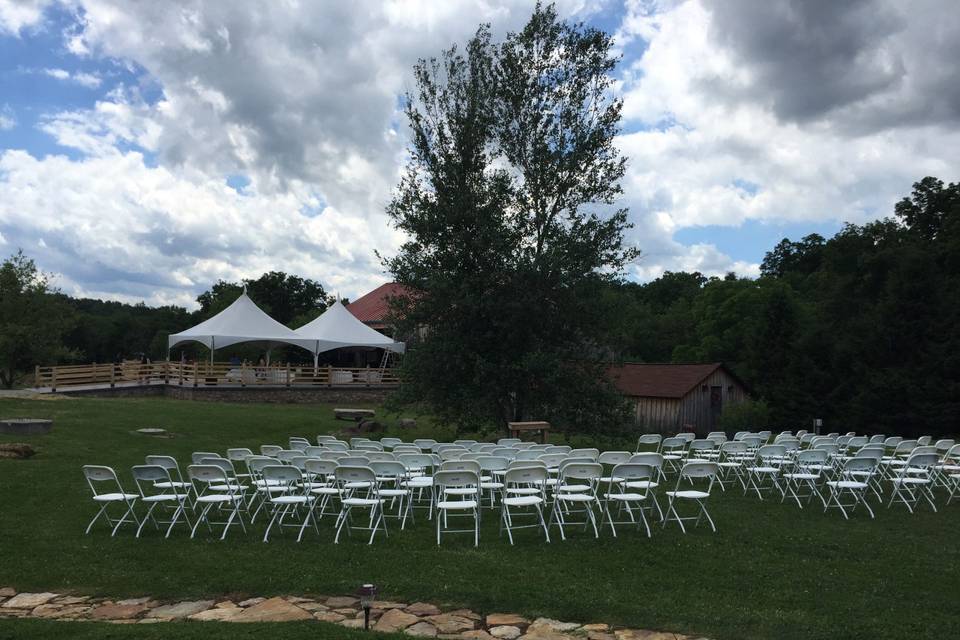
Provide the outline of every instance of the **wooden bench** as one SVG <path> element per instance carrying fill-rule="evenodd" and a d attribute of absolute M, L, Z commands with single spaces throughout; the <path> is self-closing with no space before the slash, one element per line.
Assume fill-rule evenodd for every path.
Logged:
<path fill-rule="evenodd" d="M 541 421 L 529 421 L 525 422 L 507 422 L 510 437 L 522 439 L 522 432 L 539 432 L 542 443 L 546 443 L 550 426 L 549 422 Z"/>
<path fill-rule="evenodd" d="M 334 408 L 335 419 L 356 421 L 375 417 L 375 411 L 370 409 L 338 408 Z"/>

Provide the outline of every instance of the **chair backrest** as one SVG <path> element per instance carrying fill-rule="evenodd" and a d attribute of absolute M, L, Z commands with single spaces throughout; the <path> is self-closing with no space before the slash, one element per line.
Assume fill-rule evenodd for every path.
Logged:
<path fill-rule="evenodd" d="M 902 437 L 898 436 L 892 436 L 885 439 L 884 442 L 885 447 L 892 448 L 896 447 L 903 439 Z"/>
<path fill-rule="evenodd" d="M 273 484 L 281 484 L 292 487 L 303 481 L 301 470 L 291 465 L 275 465 L 266 465 L 262 470 L 262 475 L 264 480 Z"/>
<path fill-rule="evenodd" d="M 433 477 L 434 485 L 441 490 L 446 487 L 479 487 L 479 477 L 478 473 L 470 470 L 440 470 L 435 473 Z"/>
<path fill-rule="evenodd" d="M 342 484 L 350 482 L 361 482 L 370 483 L 370 486 L 375 488 L 377 483 L 377 477 L 373 469 L 367 466 L 338 465 L 334 471 L 334 475 L 337 482 Z"/>
<path fill-rule="evenodd" d="M 514 459 L 517 460 L 534 460 L 538 459 L 541 454 L 538 450 L 529 449 L 525 450 L 518 451 Z"/>
<path fill-rule="evenodd" d="M 905 454 L 910 452 L 918 446 L 918 440 L 902 440 L 894 447 L 894 454 L 896 455 Z"/>
<path fill-rule="evenodd" d="M 321 476 L 325 478 L 332 475 L 338 465 L 336 461 L 332 460 L 307 459 L 304 464 L 305 471 L 312 476 Z"/>
<path fill-rule="evenodd" d="M 370 461 L 370 467 L 380 478 L 390 478 L 394 480 L 402 479 L 407 477 L 407 469 L 403 464 L 395 460 L 383 460 L 381 461 Z"/>
<path fill-rule="evenodd" d="M 696 437 L 695 433 L 689 432 L 679 432 L 674 437 L 684 440 L 687 444 L 697 438 Z"/>
<path fill-rule="evenodd" d="M 951 439 L 941 439 L 936 442 L 934 446 L 937 451 L 941 453 L 945 453 L 955 445 L 955 440 Z"/>
<path fill-rule="evenodd" d="M 796 457 L 796 465 L 806 471 L 811 471 L 810 466 L 815 465 L 820 466 L 825 465 L 829 457 L 827 452 L 821 449 L 807 449 L 799 452 Z M 820 469 L 814 469 L 813 471 L 819 474 Z"/>
<path fill-rule="evenodd" d="M 609 465 L 615 465 L 627 463 L 633 454 L 626 451 L 607 451 L 600 454 L 597 459 L 600 464 Z"/>
<path fill-rule="evenodd" d="M 118 493 L 124 493 L 120 485 L 116 472 L 111 467 L 96 465 L 83 465 L 82 471 L 87 482 L 94 496 L 104 493 L 112 493 L 115 486 Z M 109 482 L 110 491 L 100 491 L 95 483 Z"/>
<path fill-rule="evenodd" d="M 929 446 L 932 442 L 932 437 L 928 435 L 925 435 L 918 438 L 917 441 L 918 446 Z"/>
<path fill-rule="evenodd" d="M 688 452 L 701 451 L 712 451 L 716 446 L 713 440 L 705 439 L 694 439 L 689 443 Z"/>
<path fill-rule="evenodd" d="M 471 452 L 476 452 L 480 453 L 492 451 L 497 445 L 490 443 L 477 443 L 468 447 Z"/>
<path fill-rule="evenodd" d="M 878 461 L 872 457 L 852 457 L 845 462 L 841 470 L 841 476 L 846 475 L 852 472 L 874 471 L 878 465 Z"/>
<path fill-rule="evenodd" d="M 690 480 L 698 478 L 709 478 L 713 485 L 713 480 L 717 475 L 717 470 L 721 467 L 715 462 L 688 462 L 680 468 L 680 476 L 677 478 L 678 486 L 680 481 L 685 479 Z M 708 488 L 707 493 L 710 492 Z"/>
<path fill-rule="evenodd" d="M 136 485 L 139 492 L 142 497 L 158 493 L 155 483 L 160 482 L 168 483 L 173 482 L 168 469 L 160 465 L 147 465 L 134 465 L 131 470 Z"/>
<path fill-rule="evenodd" d="M 157 465 L 162 466 L 170 471 L 175 470 L 178 477 L 180 476 L 179 465 L 174 457 L 165 455 L 147 455 L 144 462 L 148 465 Z"/>
<path fill-rule="evenodd" d="M 324 452 L 329 450 L 322 446 L 309 446 L 304 450 L 304 454 L 310 457 L 317 457 Z"/>
<path fill-rule="evenodd" d="M 339 451 L 349 451 L 350 447 L 348 443 L 341 441 L 335 440 L 323 442 L 323 446 L 330 450 Z"/>
<path fill-rule="evenodd" d="M 497 442 L 498 445 L 503 446 L 511 446 L 515 444 L 520 444 L 521 440 L 517 438 L 500 438 Z"/>
<path fill-rule="evenodd" d="M 322 446 L 327 442 L 338 440 L 335 436 L 325 434 L 321 434 L 316 436 L 317 443 Z"/>
<path fill-rule="evenodd" d="M 660 450 L 666 453 L 673 453 L 682 452 L 687 443 L 686 438 L 675 437 L 669 437 L 662 440 Z"/>
<path fill-rule="evenodd" d="M 230 486 L 227 475 L 222 468 L 216 465 L 206 465 L 198 464 L 188 466 L 188 476 L 191 482 L 196 484 L 207 485 L 215 483 Z"/>
<path fill-rule="evenodd" d="M 847 442 L 847 448 L 849 449 L 860 448 L 867 444 L 870 440 L 865 436 L 858 436 L 850 438 Z"/>
<path fill-rule="evenodd" d="M 528 450 L 536 447 L 538 444 L 531 442 L 521 442 L 510 445 L 519 450 Z"/>
<path fill-rule="evenodd" d="M 749 449 L 757 449 L 762 446 L 763 446 L 767 439 L 762 436 L 754 434 L 750 434 L 743 437 L 741 441 L 745 443 Z"/>
<path fill-rule="evenodd" d="M 627 462 L 631 464 L 642 464 L 649 465 L 658 470 L 662 469 L 664 460 L 663 455 L 655 452 L 642 452 L 633 454 Z"/>
<path fill-rule="evenodd" d="M 742 441 L 730 441 L 723 443 L 720 447 L 721 458 L 728 462 L 733 460 L 730 458 L 742 457 L 747 453 L 748 447 L 746 443 Z"/>
<path fill-rule="evenodd" d="M 917 446 L 911 451 L 911 455 L 922 454 L 927 454 L 936 453 L 937 451 L 936 447 L 932 445 L 926 445 L 922 446 Z"/>
<path fill-rule="evenodd" d="M 197 464 L 206 465 L 212 465 L 217 466 L 222 469 L 228 478 L 235 478 L 236 475 L 235 470 L 231 461 L 225 458 L 218 456 L 211 456 L 200 460 Z"/>
<path fill-rule="evenodd" d="M 351 452 L 350 455 L 342 457 L 338 461 L 339 465 L 354 466 L 369 466 L 370 460 L 368 457 Z"/>
<path fill-rule="evenodd" d="M 645 480 L 654 479 L 657 475 L 657 469 L 648 464 L 630 463 L 617 464 L 611 471 L 611 477 L 623 480 Z M 628 490 L 625 485 L 621 485 L 624 491 Z"/>
<path fill-rule="evenodd" d="M 586 457 L 591 459 L 596 462 L 600 454 L 599 450 L 595 448 L 577 448 L 579 449 L 574 449 L 569 452 L 569 457 L 576 457 L 581 458 Z"/>
<path fill-rule="evenodd" d="M 413 440 L 413 444 L 417 446 L 422 450 L 427 451 L 432 450 L 432 448 L 437 442 L 436 440 L 424 438 Z"/>
<path fill-rule="evenodd" d="M 372 441 L 363 441 L 365 442 L 360 442 L 353 446 L 353 449 L 357 450 L 372 451 L 384 451 L 384 446 L 380 442 Z"/>
<path fill-rule="evenodd" d="M 559 466 L 567 457 L 567 453 L 544 453 L 539 456 L 539 460 L 545 464 L 549 468 L 554 468 Z"/>
<path fill-rule="evenodd" d="M 638 439 L 636 449 L 639 452 L 642 447 L 652 447 L 656 450 L 659 450 L 660 444 L 662 440 L 662 434 L 643 434 Z"/>
<path fill-rule="evenodd" d="M 519 450 L 512 447 L 497 446 L 490 451 L 491 455 L 506 457 L 510 459 L 514 459 L 518 454 Z"/>
<path fill-rule="evenodd" d="M 869 437 L 869 443 L 872 444 L 878 443 L 881 444 L 885 441 L 885 436 L 881 434 L 877 434 Z"/>
<path fill-rule="evenodd" d="M 855 453 L 853 457 L 864 458 L 871 458 L 878 461 L 882 459 L 884 454 L 884 448 L 878 448 L 864 447 Z"/>
<path fill-rule="evenodd" d="M 351 455 L 348 451 L 339 451 L 325 450 L 315 457 L 319 459 L 328 460 L 333 460 L 335 461 Z"/>
<path fill-rule="evenodd" d="M 354 436 L 349 439 L 349 444 L 351 448 L 355 448 L 359 444 L 363 442 L 368 442 L 371 440 L 367 437 L 363 436 Z"/>
<path fill-rule="evenodd" d="M 480 466 L 482 471 L 490 471 L 507 469 L 510 462 L 507 458 L 495 456 L 482 455 L 475 460 Z"/>
<path fill-rule="evenodd" d="M 199 451 L 191 453 L 191 461 L 195 464 L 199 463 L 202 459 L 210 457 L 220 457 L 220 454 L 215 452 L 208 452 Z"/>
<path fill-rule="evenodd" d="M 417 446 L 413 444 L 404 443 L 393 446 L 393 453 L 398 454 L 419 454 L 423 451 Z"/>
<path fill-rule="evenodd" d="M 804 433 L 800 438 L 801 444 L 806 445 L 811 445 L 814 440 L 817 436 L 811 433 Z"/>
<path fill-rule="evenodd" d="M 524 461 L 517 460 L 513 460 L 507 462 L 507 469 L 521 468 L 526 467 L 541 467 L 547 470 L 547 465 L 541 460 L 535 460 L 531 461 L 523 460 Z M 498 458 L 501 459 L 506 459 L 504 458 Z"/>
<path fill-rule="evenodd" d="M 593 462 L 572 462 L 563 466 L 560 472 L 560 482 L 562 483 L 566 480 L 570 479 L 595 481 L 602 477 L 603 467 L 599 463 Z"/>
<path fill-rule="evenodd" d="M 265 466 L 277 464 L 278 459 L 267 456 L 252 456 L 247 459 L 247 467 L 251 474 L 259 475 Z"/>
<path fill-rule="evenodd" d="M 396 456 L 393 452 L 379 451 L 369 451 L 364 454 L 371 463 L 383 461 L 396 461 Z"/>
<path fill-rule="evenodd" d="M 573 449 L 569 446 L 565 445 L 549 445 L 543 452 L 552 454 L 556 453 L 560 453 L 567 454 Z"/>
<path fill-rule="evenodd" d="M 477 440 L 467 439 L 458 439 L 453 442 L 454 445 L 459 445 L 468 448 L 473 444 L 477 444 Z"/>
<path fill-rule="evenodd" d="M 291 437 L 288 442 L 289 449 L 294 449 L 302 451 L 305 451 L 307 447 L 311 446 L 309 441 L 303 438 Z"/>
<path fill-rule="evenodd" d="M 503 483 L 505 487 L 520 485 L 536 485 L 542 487 L 544 486 L 548 475 L 546 468 L 541 466 L 519 466 L 521 467 L 511 468 L 506 471 L 503 477 Z"/>
<path fill-rule="evenodd" d="M 397 455 L 398 461 L 405 465 L 408 470 L 425 470 L 432 469 L 435 465 L 434 459 L 431 455 L 419 453 L 415 454 L 401 454 Z"/>
<path fill-rule="evenodd" d="M 800 448 L 800 441 L 795 438 L 790 439 L 785 439 L 781 440 L 777 443 L 785 447 L 788 453 L 798 451 Z"/>
<path fill-rule="evenodd" d="M 764 445 L 758 448 L 757 453 L 757 457 L 762 460 L 770 460 L 780 458 L 786 455 L 786 447 L 781 444 L 771 444 L 769 445 Z"/>
<path fill-rule="evenodd" d="M 828 454 L 835 455 L 839 452 L 839 446 L 835 442 L 829 441 L 824 441 L 822 442 L 818 442 L 812 446 L 813 449 L 826 451 Z"/>
<path fill-rule="evenodd" d="M 283 462 L 287 463 L 294 458 L 303 456 L 304 452 L 300 450 L 294 449 L 280 450 L 274 457 Z"/>
<path fill-rule="evenodd" d="M 925 452 L 923 453 L 914 453 L 908 458 L 907 463 L 901 472 L 904 476 L 913 471 L 911 475 L 916 476 L 916 470 L 922 470 L 929 474 L 936 465 L 940 464 L 940 458 L 938 454 L 934 452 Z"/>
<path fill-rule="evenodd" d="M 247 457 L 252 456 L 253 452 L 248 448 L 229 448 L 226 452 L 226 457 L 231 460 L 236 462 L 239 461 L 245 461 Z"/>
<path fill-rule="evenodd" d="M 464 455 L 468 453 L 465 449 L 459 448 L 449 448 L 442 451 L 439 455 L 440 459 L 444 461 L 449 460 L 459 460 Z"/>
<path fill-rule="evenodd" d="M 441 463 L 438 471 L 470 471 L 478 475 L 481 473 L 481 466 L 478 462 L 469 460 L 448 460 Z"/>
<path fill-rule="evenodd" d="M 708 435 L 706 439 L 714 443 L 718 447 L 724 443 L 728 441 L 728 439 L 726 435 L 722 433 L 718 434 L 712 434 Z"/>
<path fill-rule="evenodd" d="M 283 447 L 276 445 L 261 445 L 260 450 L 260 454 L 264 456 L 275 457 L 279 452 L 283 450 Z"/>
<path fill-rule="evenodd" d="M 302 472 L 306 471 L 305 470 L 305 464 L 309 457 L 305 455 L 294 457 L 287 461 L 287 464 L 298 469 Z"/>
<path fill-rule="evenodd" d="M 386 449 L 391 449 L 395 446 L 403 443 L 402 439 L 394 437 L 383 437 L 380 441 L 381 445 Z"/>

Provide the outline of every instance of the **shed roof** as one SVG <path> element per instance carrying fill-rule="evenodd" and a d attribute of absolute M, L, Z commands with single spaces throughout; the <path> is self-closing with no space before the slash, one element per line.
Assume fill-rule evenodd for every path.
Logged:
<path fill-rule="evenodd" d="M 384 327 L 385 320 L 390 310 L 388 299 L 392 297 L 402 296 L 407 294 L 409 290 L 406 286 L 395 282 L 391 282 L 382 285 L 345 306 L 358 320 L 372 327 Z"/>
<path fill-rule="evenodd" d="M 686 395 L 717 370 L 722 368 L 732 377 L 736 378 L 721 362 L 715 363 L 626 363 L 608 367 L 608 374 L 619 391 L 626 396 L 643 397 L 680 398 Z"/>

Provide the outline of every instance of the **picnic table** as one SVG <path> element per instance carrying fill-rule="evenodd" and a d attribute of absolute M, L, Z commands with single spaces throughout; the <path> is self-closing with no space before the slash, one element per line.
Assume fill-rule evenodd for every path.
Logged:
<path fill-rule="evenodd" d="M 507 423 L 510 436 L 514 438 L 522 438 L 522 432 L 539 432 L 542 443 L 546 443 L 550 424 L 544 421 L 522 421 L 518 422 L 509 422 Z"/>

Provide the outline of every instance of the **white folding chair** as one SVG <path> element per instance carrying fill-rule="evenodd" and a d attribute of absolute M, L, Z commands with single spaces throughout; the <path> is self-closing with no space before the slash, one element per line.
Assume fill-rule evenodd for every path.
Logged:
<path fill-rule="evenodd" d="M 472 469 L 446 470 L 442 468 L 433 474 L 435 496 L 437 545 L 440 545 L 442 532 L 453 533 L 473 533 L 476 547 L 479 543 L 479 510 L 480 482 L 478 472 Z M 449 517 L 472 516 L 474 523 L 473 529 L 449 529 Z"/>
<path fill-rule="evenodd" d="M 110 467 L 95 465 L 84 465 L 82 469 L 84 476 L 93 495 L 93 499 L 101 508 L 87 526 L 85 534 L 89 533 L 95 522 L 102 516 L 106 518 L 108 524 L 113 526 L 111 537 L 115 536 L 117 531 L 124 522 L 131 522 L 140 525 L 134 509 L 138 494 L 128 493 L 123 489 L 114 470 Z M 113 521 L 108 510 L 111 504 L 117 504 L 125 506 L 126 510 L 119 519 Z"/>
<path fill-rule="evenodd" d="M 694 520 L 694 527 L 698 526 L 702 517 L 706 518 L 711 527 L 712 531 L 716 532 L 716 527 L 706 507 L 706 502 L 709 498 L 719 468 L 716 462 L 688 462 L 680 470 L 674 490 L 665 492 L 668 497 L 668 508 L 663 523 L 664 528 L 673 516 L 678 523 L 683 533 L 687 531 L 683 524 L 685 520 Z M 692 501 L 699 506 L 696 516 L 681 517 L 675 507 L 681 501 Z M 696 486 L 697 482 L 707 485 L 701 489 L 681 489 L 680 485 L 685 480 Z"/>
<path fill-rule="evenodd" d="M 648 538 L 652 535 L 644 511 L 647 494 L 629 490 L 628 482 L 650 481 L 654 479 L 656 471 L 651 465 L 623 463 L 615 466 L 612 471 L 607 483 L 608 490 L 603 494 L 604 502 L 603 514 L 600 525 L 601 529 L 605 520 L 609 523 L 613 537 L 617 536 L 615 524 L 634 524 L 638 526 L 642 525 L 646 530 Z M 616 504 L 618 514 L 627 513 L 630 520 L 615 521 L 610 509 L 611 503 Z M 639 515 L 639 521 L 634 515 L 634 508 Z"/>
<path fill-rule="evenodd" d="M 934 500 L 933 488 L 935 470 L 941 459 L 936 453 L 915 453 L 908 458 L 907 463 L 891 481 L 893 489 L 888 505 L 889 509 L 897 499 L 907 506 L 908 510 L 913 513 L 915 507 L 919 505 L 921 499 L 925 499 L 930 505 L 933 511 L 937 511 Z"/>
<path fill-rule="evenodd" d="M 228 477 L 227 473 L 222 467 L 211 464 L 191 465 L 187 469 L 190 480 L 194 484 L 195 501 L 198 507 L 203 505 L 191 530 L 192 539 L 202 521 L 212 533 L 212 525 L 223 525 L 221 540 L 225 539 L 228 531 L 235 518 L 246 534 L 246 528 L 240 511 L 244 501 L 243 495 L 235 481 Z M 220 510 L 227 509 L 229 513 L 228 518 L 225 522 L 213 522 L 209 519 L 209 515 L 214 506 Z"/>
<path fill-rule="evenodd" d="M 784 460 L 787 448 L 783 445 L 773 444 L 760 446 L 757 450 L 755 461 L 745 464 L 744 470 L 746 474 L 746 487 L 744 491 L 745 496 L 752 488 L 756 493 L 759 499 L 763 500 L 763 490 L 772 493 L 774 489 L 782 490 L 779 485 L 778 478 L 780 471 L 780 466 Z"/>
<path fill-rule="evenodd" d="M 282 465 L 267 465 L 261 471 L 263 479 L 269 483 L 283 489 L 269 493 L 268 501 L 272 507 L 272 516 L 265 531 L 263 541 L 268 542 L 271 529 L 276 523 L 282 533 L 284 525 L 300 528 L 296 542 L 300 542 L 308 525 L 312 524 L 319 536 L 319 529 L 316 523 L 312 506 L 314 496 L 305 485 L 302 471 L 294 466 Z M 300 523 L 288 525 L 283 521 L 291 514 L 300 516 Z"/>
<path fill-rule="evenodd" d="M 852 513 L 861 503 L 867 510 L 871 518 L 875 517 L 866 499 L 866 493 L 869 488 L 869 479 L 859 478 L 854 474 L 858 472 L 864 472 L 875 473 L 877 466 L 877 462 L 874 458 L 866 457 L 855 457 L 847 460 L 839 471 L 836 479 L 826 481 L 829 492 L 824 509 L 824 512 L 832 506 L 840 509 L 845 519 L 849 519 L 848 510 Z M 845 504 L 840 500 L 845 496 L 851 498 L 852 502 Z"/>
<path fill-rule="evenodd" d="M 820 487 L 824 471 L 829 469 L 828 456 L 827 451 L 811 449 L 798 452 L 791 470 L 782 474 L 784 481 L 782 503 L 789 494 L 802 510 L 803 506 L 800 498 L 806 498 L 808 504 L 815 495 L 825 507 L 826 505 Z"/>
<path fill-rule="evenodd" d="M 716 482 L 725 493 L 727 483 L 739 482 L 746 493 L 746 483 L 744 465 L 750 459 L 746 442 L 734 440 L 720 444 L 718 462 L 718 473 Z"/>
<path fill-rule="evenodd" d="M 638 490 L 648 495 L 649 501 L 656 510 L 658 520 L 661 521 L 665 518 L 657 497 L 656 491 L 660 484 L 666 480 L 666 476 L 663 470 L 663 466 L 664 462 L 662 454 L 653 452 L 635 453 L 627 462 L 631 464 L 643 464 L 651 466 L 654 470 L 654 474 L 651 479 L 643 480 L 628 480 L 625 486 L 629 489 Z"/>
<path fill-rule="evenodd" d="M 408 517 L 413 518 L 412 507 L 412 491 L 405 484 L 409 477 L 406 467 L 401 462 L 394 460 L 386 460 L 382 461 L 371 461 L 370 466 L 376 474 L 379 485 L 379 494 L 385 503 L 389 500 L 391 508 L 398 501 L 396 516 L 391 516 L 384 506 L 384 517 L 396 517 L 400 522 L 401 531 L 405 528 L 405 522 Z"/>
<path fill-rule="evenodd" d="M 601 507 L 597 493 L 597 487 L 603 471 L 603 466 L 595 462 L 571 462 L 560 467 L 558 481 L 555 487 L 553 506 L 548 527 L 552 527 L 556 523 L 560 530 L 561 539 L 565 540 L 565 526 L 571 524 L 583 524 L 585 528 L 592 525 L 595 537 L 599 537 L 595 508 Z M 568 521 L 568 516 L 573 513 L 582 513 L 585 517 L 584 521 Z"/>
<path fill-rule="evenodd" d="M 511 546 L 513 542 L 513 530 L 525 528 L 542 528 L 545 534 L 546 542 L 550 542 L 548 527 L 544 518 L 542 509 L 545 502 L 545 489 L 548 472 L 544 466 L 519 466 L 508 470 L 503 474 L 501 503 L 500 536 L 506 529 Z M 527 512 L 517 510 L 529 509 L 533 509 L 532 514 L 536 516 L 536 521 L 531 524 L 519 525 L 514 523 L 514 518 L 520 517 Z"/>
<path fill-rule="evenodd" d="M 132 469 L 132 474 L 140 496 L 140 501 L 149 506 L 137 530 L 136 537 L 140 537 L 142 529 L 148 520 L 152 520 L 158 531 L 160 524 L 168 525 L 164 538 L 168 538 L 173 528 L 182 515 L 188 528 L 193 528 L 185 511 L 189 505 L 189 492 L 182 488 L 175 488 L 168 469 L 163 465 L 135 465 Z M 154 512 L 159 505 L 175 506 L 175 510 L 169 521 L 161 521 L 154 516 Z"/>
<path fill-rule="evenodd" d="M 673 473 L 678 471 L 684 457 L 687 440 L 681 437 L 670 437 L 662 440 L 660 444 L 660 452 L 663 457 L 665 467 L 669 468 Z"/>
<path fill-rule="evenodd" d="M 319 520 L 325 515 L 339 515 L 341 508 L 338 504 L 334 509 L 327 510 L 333 500 L 340 500 L 340 490 L 334 481 L 337 464 L 336 460 L 312 459 L 307 459 L 304 464 L 305 471 L 303 485 L 315 498 L 312 505 L 315 520 Z"/>
<path fill-rule="evenodd" d="M 260 455 L 268 457 L 276 457 L 279 452 L 283 451 L 283 447 L 276 445 L 261 445 L 260 450 Z"/>
<path fill-rule="evenodd" d="M 383 516 L 383 499 L 379 494 L 379 484 L 375 473 L 370 467 L 338 465 L 334 471 L 335 479 L 341 493 L 341 509 L 336 525 L 337 530 L 334 542 L 338 543 L 341 532 L 345 526 L 349 536 L 353 530 L 370 531 L 369 545 L 373 543 L 377 531 L 382 528 L 384 535 L 388 535 L 386 521 Z M 351 520 L 353 510 L 358 508 L 369 510 L 369 524 L 365 527 L 354 525 Z"/>

